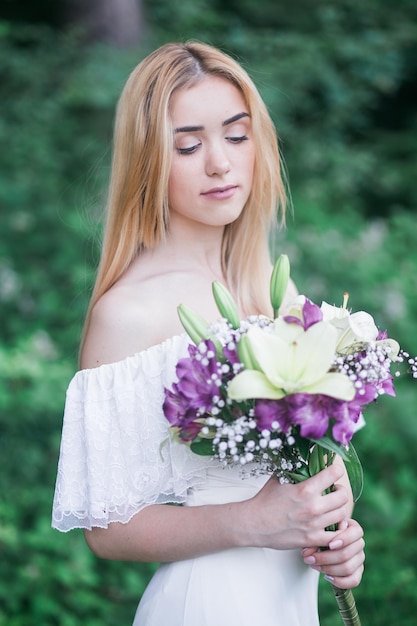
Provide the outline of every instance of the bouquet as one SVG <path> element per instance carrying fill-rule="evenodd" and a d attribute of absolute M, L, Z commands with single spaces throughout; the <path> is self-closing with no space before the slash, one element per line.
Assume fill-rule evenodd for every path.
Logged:
<path fill-rule="evenodd" d="M 178 362 L 176 372 L 178 380 L 165 392 L 164 411 L 174 433 L 196 453 L 219 459 L 223 465 L 239 465 L 244 472 L 273 474 L 282 482 L 297 482 L 307 479 L 332 463 L 337 453 L 344 459 L 356 502 L 362 491 L 362 468 L 351 442 L 352 437 L 363 421 L 362 414 L 367 405 L 385 394 L 395 396 L 393 364 L 408 361 L 413 376 L 417 378 L 417 362 L 401 349 L 397 342 L 378 330 L 371 315 L 363 311 L 352 313 L 347 309 L 348 295 L 344 295 L 343 306 L 336 307 L 323 302 L 320 307 L 304 296 L 298 296 L 286 315 L 280 315 L 279 310 L 287 287 L 290 270 L 288 257 L 281 255 L 275 264 L 271 279 L 270 292 L 274 318 L 253 315 L 241 321 L 231 295 L 221 283 L 213 282 L 213 295 L 223 320 L 212 326 L 188 307 L 181 305 L 178 310 L 183 326 L 194 343 L 189 345 L 189 355 Z M 352 592 L 333 587 L 344 624 L 360 625 Z"/>

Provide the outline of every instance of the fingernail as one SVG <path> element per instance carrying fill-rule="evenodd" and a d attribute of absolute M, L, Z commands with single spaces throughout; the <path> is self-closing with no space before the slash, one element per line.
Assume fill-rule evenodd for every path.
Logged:
<path fill-rule="evenodd" d="M 343 546 L 343 541 L 340 539 L 333 539 L 329 544 L 329 549 L 334 550 L 339 548 Z"/>
<path fill-rule="evenodd" d="M 309 556 L 304 559 L 304 561 L 307 565 L 311 565 L 315 564 L 316 560 L 314 556 Z"/>
<path fill-rule="evenodd" d="M 312 567 L 311 565 L 311 569 L 312 569 L 318 572 L 321 572 L 321 568 L 322 570 L 321 566 L 317 565 L 313 565 Z"/>
<path fill-rule="evenodd" d="M 334 577 L 328 575 L 324 575 L 323 578 L 327 581 L 331 583 L 334 582 Z"/>

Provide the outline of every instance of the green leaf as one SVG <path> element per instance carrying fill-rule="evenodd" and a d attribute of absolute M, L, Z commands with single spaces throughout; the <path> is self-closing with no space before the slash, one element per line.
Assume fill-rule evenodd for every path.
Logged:
<path fill-rule="evenodd" d="M 322 468 L 322 464 L 320 461 L 320 457 L 321 451 L 319 445 L 314 445 L 309 455 L 308 464 L 310 476 L 314 476 L 320 472 Z"/>
<path fill-rule="evenodd" d="M 355 449 L 351 443 L 350 443 L 348 448 L 336 443 L 329 437 L 323 437 L 322 439 L 316 440 L 311 440 L 326 450 L 337 453 L 343 459 L 351 486 L 354 502 L 357 502 L 361 495 L 363 490 L 363 469 Z"/>
<path fill-rule="evenodd" d="M 300 472 L 302 471 L 300 470 L 299 469 L 300 473 L 286 472 L 286 476 L 290 478 L 296 483 L 302 482 L 306 480 L 311 477 L 307 471 Z"/>
<path fill-rule="evenodd" d="M 190 447 L 192 451 L 196 454 L 203 456 L 213 456 L 213 451 L 212 440 L 206 439 L 196 439 L 191 443 Z"/>
<path fill-rule="evenodd" d="M 349 460 L 347 449 L 343 446 L 337 443 L 329 437 L 324 437 L 320 439 L 311 439 L 311 441 L 317 444 L 323 448 L 332 452 L 338 453 L 345 462 Z"/>
<path fill-rule="evenodd" d="M 307 461 L 310 452 L 311 446 L 312 448 L 311 440 L 301 436 L 299 433 L 293 433 L 296 443 L 296 447 L 297 447 L 302 458 L 306 461 Z"/>
<path fill-rule="evenodd" d="M 363 471 L 361 463 L 355 449 L 350 442 L 348 450 L 345 450 L 347 457 L 345 465 L 351 486 L 353 495 L 354 502 L 357 502 L 362 494 L 364 481 L 363 475 Z"/>

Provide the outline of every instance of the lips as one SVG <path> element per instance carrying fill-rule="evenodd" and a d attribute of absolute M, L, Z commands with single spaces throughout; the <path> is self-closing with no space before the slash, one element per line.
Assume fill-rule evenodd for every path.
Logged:
<path fill-rule="evenodd" d="M 236 185 L 228 185 L 223 187 L 215 187 L 207 191 L 202 193 L 201 195 L 208 198 L 217 199 L 227 199 L 233 196 L 238 188 Z"/>

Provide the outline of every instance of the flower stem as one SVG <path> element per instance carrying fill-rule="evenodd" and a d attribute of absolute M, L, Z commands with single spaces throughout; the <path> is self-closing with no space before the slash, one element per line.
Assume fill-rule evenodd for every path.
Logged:
<path fill-rule="evenodd" d="M 335 598 L 338 605 L 340 616 L 343 622 L 344 626 L 361 626 L 360 618 L 356 606 L 355 600 L 351 589 L 341 589 L 333 585 L 332 586 Z M 324 469 L 324 467 L 329 467 L 333 462 L 335 457 L 334 453 L 329 452 L 326 459 L 323 448 L 320 447 L 318 451 L 319 463 L 320 469 Z M 334 491 L 334 484 L 326 491 L 329 492 Z M 336 530 L 338 526 L 333 526 L 332 528 L 328 528 L 328 530 Z"/>
<path fill-rule="evenodd" d="M 360 618 L 356 606 L 355 600 L 351 589 L 341 589 L 333 585 L 332 586 L 333 590 L 339 609 L 339 613 L 345 626 L 361 626 Z"/>

